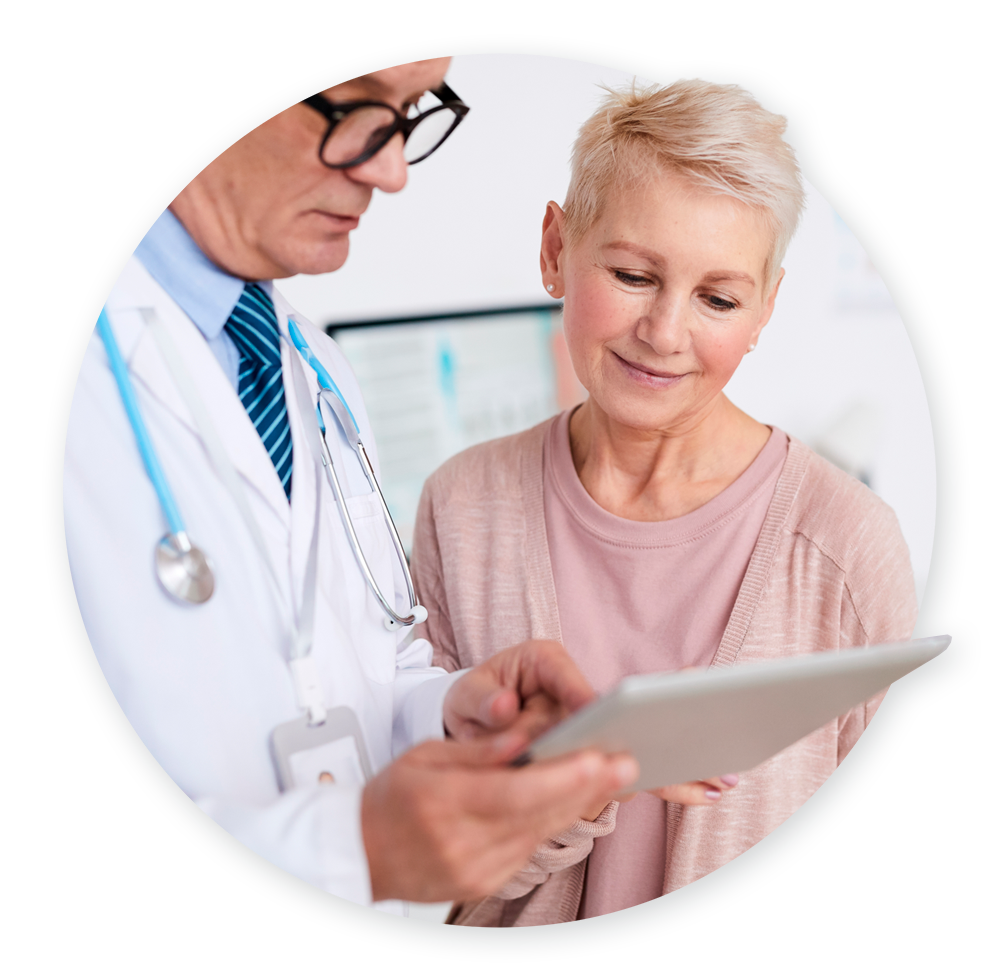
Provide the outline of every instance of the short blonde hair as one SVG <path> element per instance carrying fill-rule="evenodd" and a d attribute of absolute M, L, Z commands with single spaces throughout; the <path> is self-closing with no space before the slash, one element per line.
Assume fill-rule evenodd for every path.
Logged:
<path fill-rule="evenodd" d="M 698 80 L 682 80 L 667 86 L 611 88 L 596 112 L 583 124 L 573 148 L 570 183 L 564 206 L 567 242 L 577 242 L 599 218 L 612 195 L 640 186 L 663 169 L 675 170 L 700 188 L 737 199 L 761 214 L 772 235 L 772 249 L 764 270 L 768 288 L 773 282 L 798 223 L 805 198 L 794 150 L 782 137 L 787 125 L 784 117 L 767 112 L 748 92 L 735 85 L 720 85 Z"/>

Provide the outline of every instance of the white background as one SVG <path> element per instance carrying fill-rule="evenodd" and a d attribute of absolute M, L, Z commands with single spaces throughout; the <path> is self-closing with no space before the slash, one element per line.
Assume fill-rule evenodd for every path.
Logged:
<path fill-rule="evenodd" d="M 377 194 L 352 239 L 351 259 L 337 274 L 294 278 L 279 285 L 295 306 L 317 324 L 544 302 L 538 271 L 538 236 L 546 201 L 563 200 L 569 176 L 568 155 L 578 127 L 596 107 L 602 84 L 632 83 L 631 76 L 593 64 L 519 54 L 480 54 L 456 56 L 447 80 L 473 110 L 440 153 L 411 170 L 410 185 L 394 199 Z M 919 370 L 900 318 L 864 251 L 823 198 L 810 186 L 806 214 L 785 260 L 786 277 L 771 322 L 729 386 L 730 398 L 752 415 L 816 446 L 850 412 L 864 427 L 849 434 L 868 471 L 872 487 L 895 509 L 910 549 L 919 593 L 925 586 L 933 545 L 936 496 L 933 435 Z M 759 66 L 814 106 L 833 160 L 882 220 L 909 261 L 933 309 L 936 303 L 935 57 L 931 54 L 665 54 L 655 56 L 673 61 L 700 58 Z M 105 118 L 111 93 L 93 88 L 100 54 L 63 54 L 63 153 L 68 154 L 85 123 Z M 950 697 L 935 708 L 939 717 L 951 718 Z"/>

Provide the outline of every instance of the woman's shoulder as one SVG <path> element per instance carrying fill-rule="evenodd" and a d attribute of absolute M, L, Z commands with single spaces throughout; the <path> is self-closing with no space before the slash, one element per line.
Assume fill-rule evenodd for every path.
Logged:
<path fill-rule="evenodd" d="M 860 627 L 849 639 L 857 643 L 873 643 L 909 637 L 915 622 L 917 606 L 909 551 L 893 509 L 863 483 L 813 452 L 791 436 L 783 479 L 788 490 L 795 492 L 784 522 L 785 534 L 793 540 L 788 552 L 787 569 L 803 591 L 813 591 L 812 599 L 819 605 L 824 579 L 846 590 Z M 833 569 L 830 573 L 812 556 L 798 554 L 797 547 L 802 540 Z"/>
<path fill-rule="evenodd" d="M 807 538 L 846 569 L 857 561 L 870 562 L 869 554 L 874 549 L 884 550 L 888 547 L 906 549 L 896 516 L 891 507 L 866 485 L 810 449 L 800 441 L 789 436 L 789 450 L 786 466 L 799 481 L 786 524 L 788 529 Z"/>
<path fill-rule="evenodd" d="M 525 462 L 536 460 L 540 465 L 542 445 L 547 429 L 556 418 L 551 418 L 527 430 L 474 445 L 451 457 L 427 479 L 423 490 L 436 500 L 453 501 L 466 497 L 498 496 L 513 491 L 520 492 Z"/>

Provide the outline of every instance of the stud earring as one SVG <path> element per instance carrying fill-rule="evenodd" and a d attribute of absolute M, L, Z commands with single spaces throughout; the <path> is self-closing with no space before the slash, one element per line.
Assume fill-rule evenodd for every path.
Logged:
<path fill-rule="evenodd" d="M 546 289 L 550 293 L 554 291 L 554 286 L 553 284 L 549 284 Z"/>
<path fill-rule="evenodd" d="M 748 352 L 752 352 L 756 347 L 756 343 L 751 343 L 748 348 Z"/>

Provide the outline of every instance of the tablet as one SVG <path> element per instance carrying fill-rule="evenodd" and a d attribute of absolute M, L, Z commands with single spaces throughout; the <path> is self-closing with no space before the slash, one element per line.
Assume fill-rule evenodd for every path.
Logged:
<path fill-rule="evenodd" d="M 722 668 L 627 677 L 609 694 L 585 707 L 536 740 L 527 752 L 527 762 L 551 758 L 585 748 L 595 748 L 606 753 L 631 752 L 640 763 L 640 776 L 633 788 L 640 790 L 747 771 L 943 652 L 952 639 L 947 635 L 905 642 L 824 652 Z"/>

